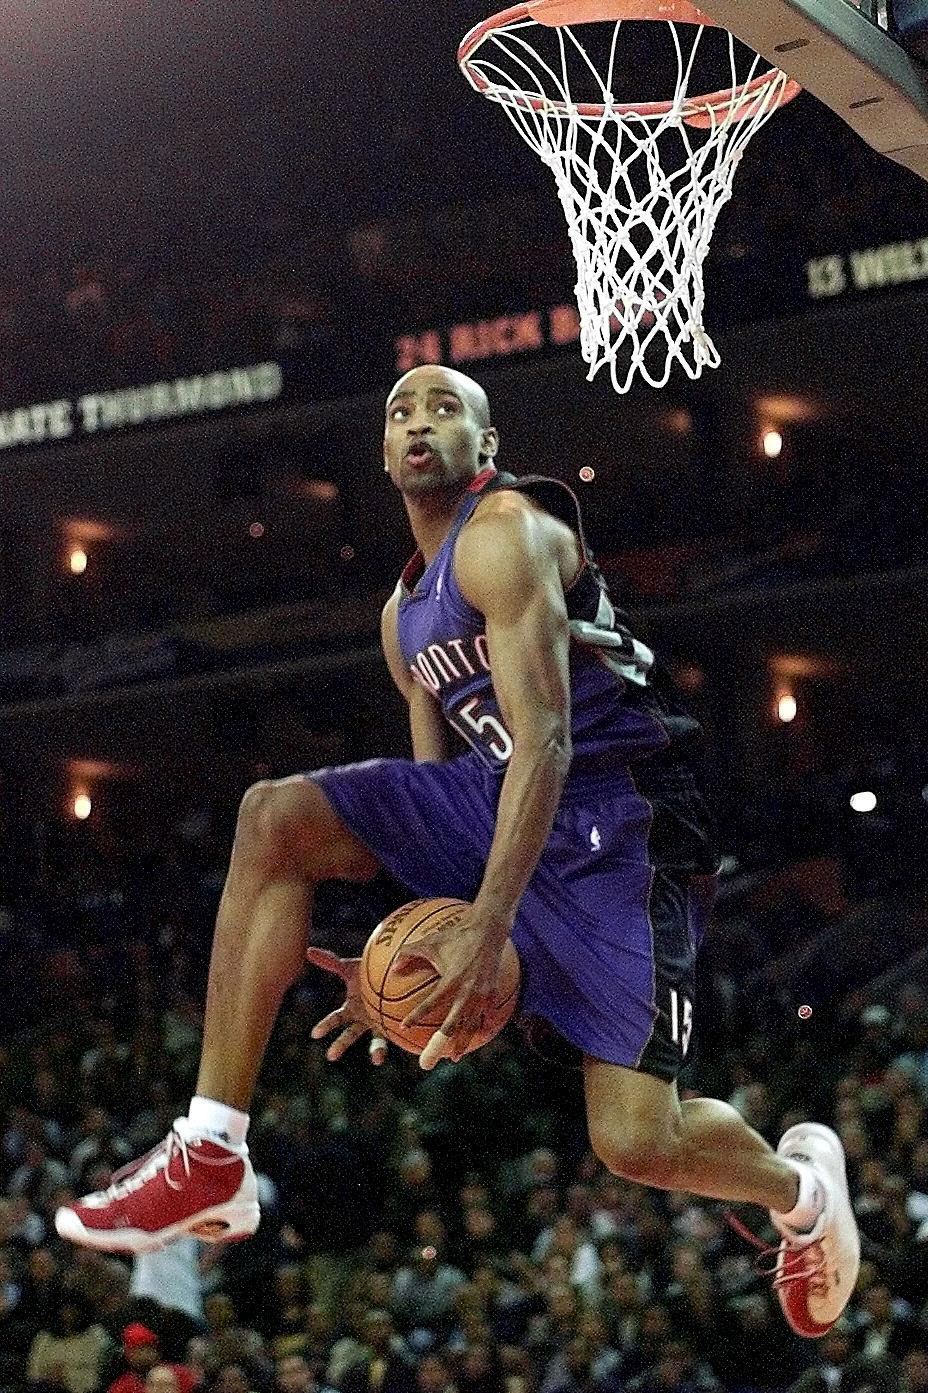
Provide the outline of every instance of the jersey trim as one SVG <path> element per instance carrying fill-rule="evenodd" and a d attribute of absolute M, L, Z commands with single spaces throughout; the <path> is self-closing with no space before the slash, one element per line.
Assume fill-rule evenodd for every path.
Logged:
<path fill-rule="evenodd" d="M 505 489 L 524 493 L 576 533 L 581 547 L 581 562 L 577 573 L 565 591 L 570 634 L 574 641 L 593 651 L 617 678 L 645 688 L 656 661 L 652 650 L 632 635 L 625 615 L 614 607 L 604 578 L 593 557 L 586 539 L 579 501 L 571 488 L 561 481 L 540 475 L 516 476 L 487 466 L 472 480 L 445 543 L 457 532 L 473 511 L 472 498 Z M 427 569 L 421 550 L 417 550 L 401 572 L 400 584 L 406 598 L 411 598 Z"/>

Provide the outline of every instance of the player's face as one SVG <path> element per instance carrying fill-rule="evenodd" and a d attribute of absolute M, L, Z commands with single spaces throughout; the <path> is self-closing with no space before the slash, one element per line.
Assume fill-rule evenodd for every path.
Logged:
<path fill-rule="evenodd" d="M 406 496 L 419 497 L 453 488 L 455 484 L 470 481 L 480 472 L 483 459 L 495 453 L 496 433 L 479 418 L 478 408 L 462 380 L 439 369 L 419 369 L 401 379 L 390 396 L 387 406 L 384 445 L 385 463 L 394 483 Z"/>

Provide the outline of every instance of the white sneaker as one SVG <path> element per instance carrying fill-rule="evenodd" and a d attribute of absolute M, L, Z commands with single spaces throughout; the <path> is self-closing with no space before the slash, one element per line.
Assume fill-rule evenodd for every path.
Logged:
<path fill-rule="evenodd" d="M 860 1240 L 848 1190 L 843 1146 L 834 1131 L 817 1123 L 801 1123 L 790 1128 L 779 1141 L 777 1155 L 810 1165 L 822 1185 L 824 1206 L 814 1226 L 808 1233 L 797 1232 L 772 1210 L 771 1219 L 783 1237 L 778 1252 L 774 1285 L 787 1322 L 798 1335 L 811 1338 L 824 1336 L 841 1316 L 855 1288 L 860 1262 Z"/>

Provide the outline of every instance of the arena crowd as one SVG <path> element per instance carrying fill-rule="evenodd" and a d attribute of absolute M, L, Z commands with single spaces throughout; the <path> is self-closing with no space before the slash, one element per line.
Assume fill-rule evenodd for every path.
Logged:
<path fill-rule="evenodd" d="M 271 1393 L 627 1393 L 853 1393 L 861 1389 L 928 1391 L 928 1000 L 912 982 L 884 1004 L 823 1006 L 805 1023 L 792 1016 L 745 1031 L 751 1002 L 729 1003 L 683 1077 L 686 1088 L 725 1095 L 769 1140 L 807 1114 L 837 1126 L 846 1148 L 865 1253 L 857 1292 L 840 1325 L 821 1342 L 799 1341 L 783 1322 L 766 1271 L 773 1261 L 747 1246 L 716 1203 L 639 1188 L 611 1177 L 593 1157 L 583 1129 L 580 1077 L 568 1061 L 541 1060 L 516 1028 L 465 1061 L 425 1075 L 396 1053 L 380 1071 L 360 1051 L 341 1066 L 329 1066 L 308 1031 L 329 1004 L 328 985 L 309 972 L 293 991 L 272 1042 L 254 1109 L 250 1141 L 263 1193 L 264 1223 L 247 1245 L 207 1246 L 192 1240 L 132 1261 L 71 1248 L 57 1240 L 51 1216 L 63 1199 L 107 1184 L 114 1170 L 161 1139 L 191 1094 L 198 1059 L 202 976 L 209 936 L 206 910 L 156 931 L 122 931 L 89 947 L 44 951 L 42 975 L 27 961 L 29 934 L 2 926 L 7 1002 L 24 995 L 18 1031 L 2 1045 L 0 1159 L 0 1388 L 99 1393 Z M 359 919 L 360 903 L 336 896 L 320 910 L 330 940 Z M 737 1213 L 767 1241 L 773 1237 L 760 1210 Z"/>

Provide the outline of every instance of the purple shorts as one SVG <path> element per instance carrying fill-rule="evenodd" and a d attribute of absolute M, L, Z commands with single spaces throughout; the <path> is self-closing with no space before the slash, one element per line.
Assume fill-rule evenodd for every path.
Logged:
<path fill-rule="evenodd" d="M 673 857 L 673 819 L 691 810 L 682 790 L 659 799 L 639 793 L 629 769 L 570 775 L 548 843 L 520 904 L 512 935 L 522 966 L 521 1012 L 543 1019 L 574 1047 L 597 1059 L 674 1079 L 685 1061 L 692 1027 L 694 961 L 714 899 L 715 877 Z M 501 781 L 469 753 L 441 764 L 385 759 L 315 771 L 307 775 L 320 785 L 343 822 L 397 880 L 417 896 L 475 898 L 491 844 Z M 652 854 L 654 845 L 661 846 L 661 859 Z"/>

